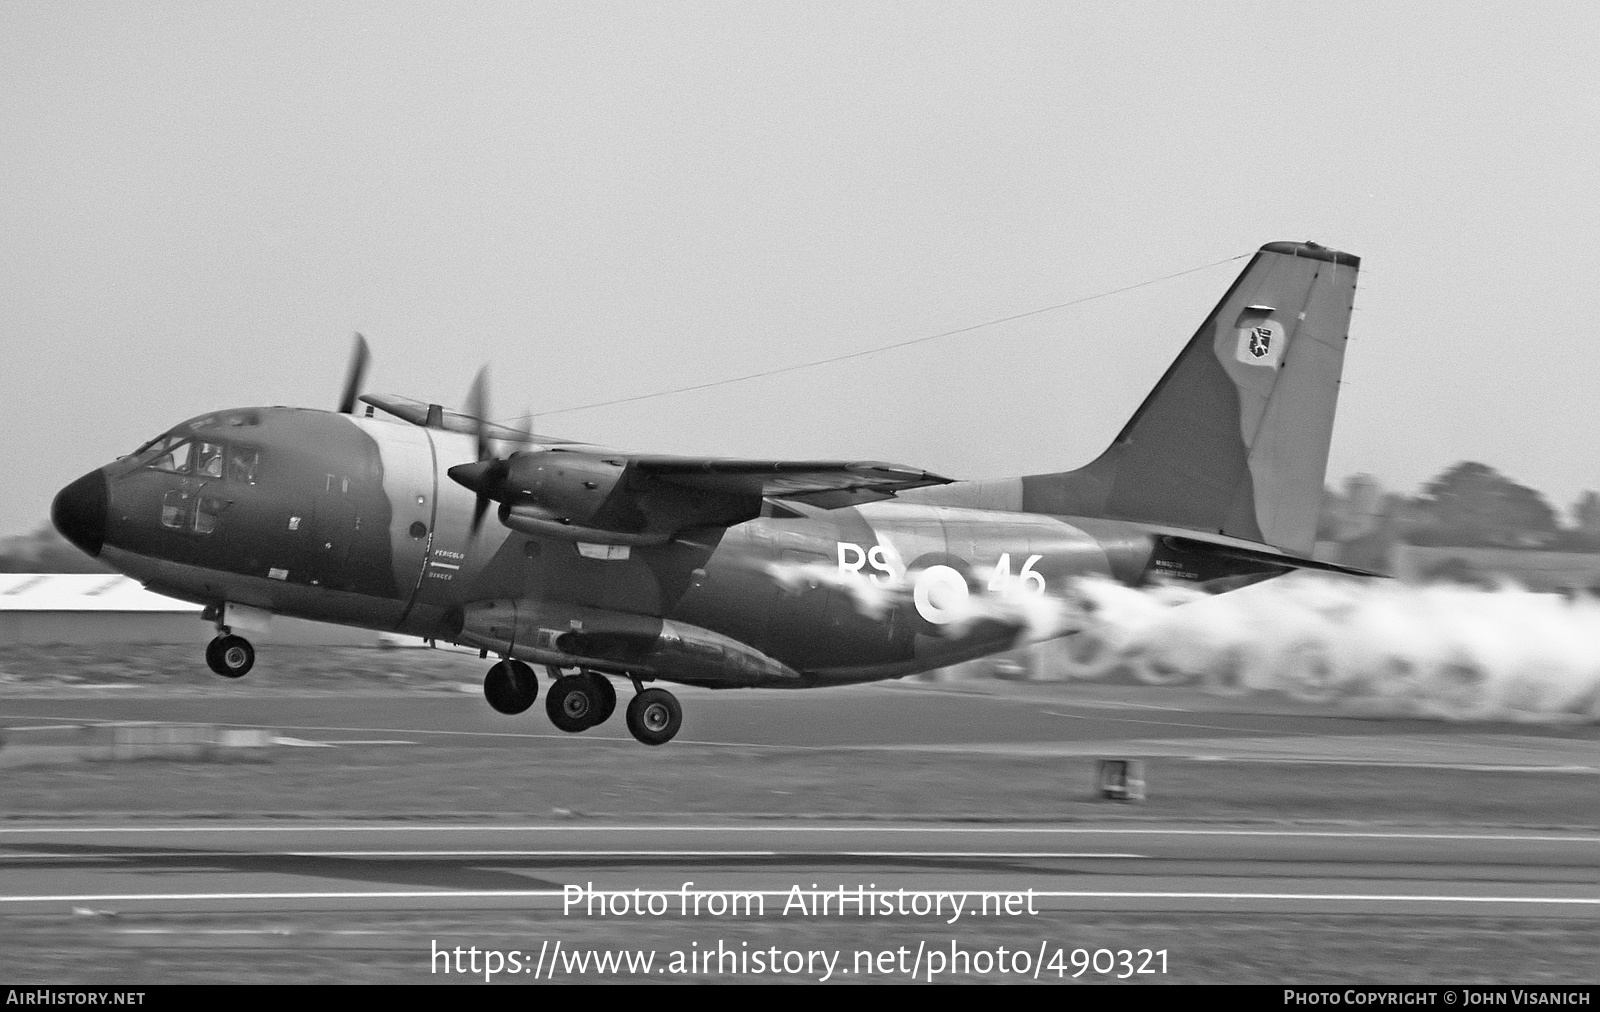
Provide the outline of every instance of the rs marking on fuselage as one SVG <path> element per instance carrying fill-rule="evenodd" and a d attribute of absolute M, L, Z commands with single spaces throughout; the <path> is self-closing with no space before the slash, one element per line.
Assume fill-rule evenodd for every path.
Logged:
<path fill-rule="evenodd" d="M 917 571 L 911 579 L 912 600 L 919 615 L 934 625 L 946 625 L 958 621 L 966 612 L 965 603 L 971 594 L 967 579 L 961 572 L 949 565 L 936 564 Z M 842 575 L 859 579 L 864 577 L 877 586 L 903 585 L 907 574 L 903 566 L 897 566 L 898 554 L 881 543 L 868 548 L 856 543 L 838 542 L 838 569 Z M 1042 596 L 1048 591 L 1044 575 L 1033 568 L 1045 558 L 1040 554 L 1029 554 L 1016 575 L 1011 573 L 1011 552 L 1000 554 L 985 590 L 1005 600 L 1018 595 Z M 874 572 L 865 572 L 869 565 Z"/>
<path fill-rule="evenodd" d="M 856 543 L 838 542 L 838 569 L 843 575 L 864 576 L 880 587 L 904 580 L 905 572 L 903 566 L 896 566 L 896 557 L 892 549 L 880 544 L 867 549 Z M 1045 558 L 1040 554 L 1030 554 L 1014 576 L 1011 571 L 1011 553 L 1007 552 L 999 556 L 986 587 L 989 592 L 1005 596 L 1020 592 L 1038 596 L 1046 593 L 1047 587 L 1044 575 L 1033 568 Z M 929 570 L 923 570 L 918 575 L 919 580 Z M 874 572 L 863 572 L 869 565 Z M 947 567 L 929 567 L 951 569 Z"/>
<path fill-rule="evenodd" d="M 842 573 L 858 576 L 864 575 L 876 585 L 886 586 L 903 578 L 905 569 L 895 566 L 892 551 L 881 544 L 875 544 L 868 550 L 855 543 L 838 542 L 838 566 Z M 869 564 L 877 572 L 862 574 L 863 568 Z"/>

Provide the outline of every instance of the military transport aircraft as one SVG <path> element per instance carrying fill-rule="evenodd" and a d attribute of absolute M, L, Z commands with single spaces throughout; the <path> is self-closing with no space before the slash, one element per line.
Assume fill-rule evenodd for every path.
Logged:
<path fill-rule="evenodd" d="M 547 667 L 547 715 L 560 730 L 577 733 L 606 721 L 617 705 L 613 677 L 633 684 L 625 722 L 636 740 L 660 746 L 680 731 L 682 707 L 656 680 L 708 687 L 811 688 L 894 678 L 1005 650 L 1017 643 L 1021 621 L 968 606 L 988 596 L 1066 594 L 1073 579 L 1092 574 L 1140 586 L 1160 579 L 1198 581 L 1219 592 L 1299 568 L 1355 572 L 1307 558 L 1313 544 L 1359 258 L 1311 243 L 1275 242 L 1261 248 L 1104 454 L 1075 471 L 963 483 L 913 468 L 876 462 L 747 460 L 641 454 L 551 438 L 488 422 L 482 373 L 464 413 L 398 396 L 359 395 L 368 355 L 358 335 L 338 412 L 284 406 L 218 410 L 187 421 L 61 490 L 51 508 L 54 525 L 75 544 L 160 593 L 200 604 L 219 632 L 205 653 L 216 674 L 239 678 L 255 663 L 249 639 L 275 613 L 413 635 L 498 655 L 483 684 L 489 705 L 507 715 L 528 710 L 539 694 L 532 663 Z"/>

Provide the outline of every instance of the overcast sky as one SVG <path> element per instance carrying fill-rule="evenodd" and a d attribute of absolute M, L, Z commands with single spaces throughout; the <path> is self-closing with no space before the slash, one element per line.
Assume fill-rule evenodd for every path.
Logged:
<path fill-rule="evenodd" d="M 478 366 L 492 361 L 495 415 L 538 411 L 541 431 L 636 449 L 743 456 L 885 458 L 968 479 L 1065 469 L 1088 461 L 1115 433 L 1242 266 L 1232 262 L 1093 302 L 876 356 L 720 388 L 587 411 L 562 409 L 908 340 L 1153 279 L 1283 240 L 1314 240 L 1364 257 L 1328 477 L 1364 471 L 1408 491 L 1459 459 L 1480 459 L 1566 505 L 1600 481 L 1596 304 L 1600 302 L 1600 17 L 1594 4 L 578 4 L 84 3 L 13 0 L 0 6 L 0 376 L 6 432 L 0 443 L 0 535 L 37 527 L 56 488 L 183 419 L 220 407 L 262 403 L 334 407 L 352 331 L 365 332 L 376 356 L 367 387 L 459 405 Z"/>

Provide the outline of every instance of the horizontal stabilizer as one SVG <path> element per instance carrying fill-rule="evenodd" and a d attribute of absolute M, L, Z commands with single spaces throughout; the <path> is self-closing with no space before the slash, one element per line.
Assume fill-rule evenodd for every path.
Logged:
<path fill-rule="evenodd" d="M 1156 572 L 1177 565 L 1189 569 L 1212 570 L 1219 565 L 1236 573 L 1260 573 L 1272 570 L 1279 572 L 1303 570 L 1351 576 L 1387 578 L 1385 574 L 1274 551 L 1180 535 L 1162 535 L 1159 540 L 1161 548 L 1156 557 Z"/>

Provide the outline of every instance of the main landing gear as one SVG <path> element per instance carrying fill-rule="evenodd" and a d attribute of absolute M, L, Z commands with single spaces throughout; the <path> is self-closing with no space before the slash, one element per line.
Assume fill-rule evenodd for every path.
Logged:
<path fill-rule="evenodd" d="M 551 721 L 557 728 L 570 733 L 580 732 L 603 723 L 612 715 L 616 706 L 616 692 L 609 680 L 599 673 L 585 670 L 576 675 L 557 676 L 546 697 L 546 710 Z"/>
<path fill-rule="evenodd" d="M 651 688 L 638 691 L 627 707 L 626 722 L 630 733 L 640 742 L 653 746 L 665 744 L 675 736 L 682 724 L 682 709 L 675 696 L 663 689 Z"/>
<path fill-rule="evenodd" d="M 211 640 L 206 649 L 206 660 L 211 670 L 219 675 L 230 678 L 240 678 L 252 668 L 255 658 L 255 652 L 248 640 L 234 634 L 222 634 Z"/>
<path fill-rule="evenodd" d="M 505 659 L 491 667 L 484 680 L 484 694 L 491 707 L 501 713 L 510 715 L 522 713 L 532 706 L 538 696 L 538 679 L 532 668 L 521 660 Z"/>
<path fill-rule="evenodd" d="M 545 708 L 551 722 L 559 729 L 571 733 L 578 733 L 605 723 L 615 712 L 618 703 L 616 691 L 610 679 L 601 672 L 585 669 L 569 675 L 554 667 L 546 667 L 552 681 L 545 695 Z M 626 722 L 629 732 L 640 742 L 653 746 L 665 744 L 676 736 L 682 724 L 682 708 L 675 696 L 666 690 L 657 688 L 644 689 L 638 678 L 629 675 L 637 692 L 626 707 Z M 538 695 L 538 679 L 532 668 L 524 662 L 507 658 L 491 667 L 484 680 L 484 696 L 496 711 L 507 714 L 521 714 L 532 706 Z"/>

